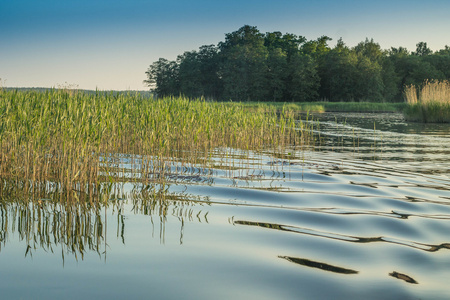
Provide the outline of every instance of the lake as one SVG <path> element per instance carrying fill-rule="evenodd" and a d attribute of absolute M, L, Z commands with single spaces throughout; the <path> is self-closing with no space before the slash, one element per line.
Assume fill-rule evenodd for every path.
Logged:
<path fill-rule="evenodd" d="M 400 114 L 326 113 L 308 117 L 316 140 L 315 144 L 302 151 L 298 148 L 284 149 L 283 156 L 272 151 L 248 152 L 232 149 L 215 149 L 208 166 L 169 166 L 169 184 L 162 187 L 164 195 L 160 197 L 154 188 L 124 183 L 113 189 L 105 205 L 83 207 L 43 198 L 33 202 L 23 201 L 4 184 L 0 204 L 0 286 L 2 299 L 144 299 L 403 299 L 450 299 L 450 125 L 405 123 Z M 130 167 L 136 158 L 118 155 L 118 165 Z"/>

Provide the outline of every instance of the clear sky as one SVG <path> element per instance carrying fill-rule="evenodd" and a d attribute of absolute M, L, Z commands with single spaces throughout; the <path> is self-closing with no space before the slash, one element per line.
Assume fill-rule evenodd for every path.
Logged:
<path fill-rule="evenodd" d="M 384 49 L 402 46 L 414 51 L 417 42 L 424 41 L 434 52 L 450 44 L 450 0 L 379 0 L 375 1 L 353 0 L 228 0 L 224 1 L 206 0 L 0 0 L 0 77 L 4 87 L 55 87 L 66 83 L 76 85 L 83 89 L 118 90 L 147 90 L 142 81 L 146 79 L 145 72 L 151 63 L 162 57 L 172 60 L 185 51 L 197 50 L 201 45 L 216 44 L 224 39 L 225 34 L 235 31 L 244 25 L 257 26 L 262 33 L 276 31 L 301 35 L 310 40 L 326 35 L 332 38 L 331 47 L 341 37 L 348 46 L 354 46 L 367 38 L 372 38 Z"/>

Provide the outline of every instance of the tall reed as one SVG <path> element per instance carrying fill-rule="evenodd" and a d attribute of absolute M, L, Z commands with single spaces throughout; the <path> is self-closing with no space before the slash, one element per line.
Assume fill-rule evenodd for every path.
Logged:
<path fill-rule="evenodd" d="M 431 81 L 433 82 L 426 81 L 421 89 L 419 90 L 413 85 L 406 87 L 404 93 L 407 105 L 403 113 L 406 120 L 411 121 L 437 123 L 450 122 L 450 81 Z"/>
<path fill-rule="evenodd" d="M 305 143 L 308 135 L 301 124 L 297 124 L 292 111 L 285 109 L 279 112 L 274 110 L 250 111 L 239 104 L 229 106 L 223 103 L 206 102 L 202 99 L 192 100 L 180 97 L 159 99 L 145 98 L 138 94 L 116 94 L 101 92 L 90 94 L 72 90 L 53 89 L 45 92 L 27 92 L 0 90 L 0 177 L 19 181 L 36 191 L 46 190 L 51 186 L 63 191 L 80 191 L 89 194 L 98 193 L 101 183 L 123 181 L 151 182 L 158 181 L 163 183 L 170 164 L 177 163 L 183 166 L 206 162 L 212 150 L 218 147 L 232 147 L 246 150 L 283 147 Z"/>

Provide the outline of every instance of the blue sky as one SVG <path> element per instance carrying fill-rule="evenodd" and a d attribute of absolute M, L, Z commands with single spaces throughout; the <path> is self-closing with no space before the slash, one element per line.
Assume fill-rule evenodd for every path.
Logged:
<path fill-rule="evenodd" d="M 280 0 L 276 1 L 256 0 L 234 0 L 220 1 L 208 0 L 61 0 L 0 0 L 0 77 L 4 87 L 55 87 L 66 83 L 76 85 L 83 89 L 146 90 L 142 82 L 145 78 L 145 72 L 151 63 L 162 57 L 172 60 L 185 51 L 197 50 L 201 45 L 216 44 L 224 39 L 225 33 L 233 32 L 245 24 L 256 26 L 262 33 L 276 31 L 286 32 L 304 36 L 310 40 L 326 35 L 332 38 L 331 47 L 341 37 L 348 46 L 354 46 L 367 38 L 372 38 L 384 49 L 402 46 L 414 51 L 416 43 L 424 40 L 432 50 L 439 50 L 450 44 L 450 0 L 398 0 L 384 1 L 324 0 L 308 1 Z"/>

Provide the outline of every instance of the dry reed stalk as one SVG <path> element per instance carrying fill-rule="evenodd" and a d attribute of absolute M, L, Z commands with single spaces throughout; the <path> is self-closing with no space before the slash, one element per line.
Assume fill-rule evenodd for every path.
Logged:
<path fill-rule="evenodd" d="M 416 89 L 414 86 L 410 86 L 405 89 L 405 94 L 408 104 L 404 111 L 404 115 L 407 120 L 412 121 L 440 123 L 450 123 L 450 85 L 449 81 L 426 81 L 419 93 L 419 99 L 413 97 L 417 97 Z"/>
<path fill-rule="evenodd" d="M 420 92 L 420 101 L 423 103 L 429 103 L 433 102 L 442 103 L 450 103 L 450 81 L 433 81 L 431 82 L 426 82 Z"/>
<path fill-rule="evenodd" d="M 408 104 L 414 104 L 418 103 L 418 99 L 417 90 L 415 86 L 414 85 L 410 85 L 405 88 L 405 92 L 404 93 L 406 100 Z"/>
<path fill-rule="evenodd" d="M 408 104 L 413 104 L 420 103 L 424 104 L 433 103 L 441 103 L 445 104 L 450 102 L 450 82 L 446 80 L 442 81 L 426 81 L 423 86 L 418 92 L 414 85 L 407 86 L 404 93 Z"/>

